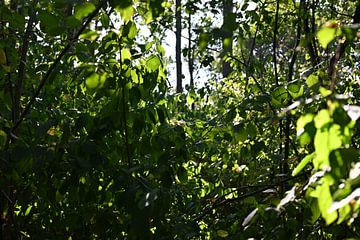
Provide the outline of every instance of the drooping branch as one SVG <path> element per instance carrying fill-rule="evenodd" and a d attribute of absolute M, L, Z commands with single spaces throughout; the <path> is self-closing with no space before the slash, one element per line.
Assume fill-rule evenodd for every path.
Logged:
<path fill-rule="evenodd" d="M 74 39 L 70 39 L 66 46 L 62 50 L 54 61 L 49 68 L 42 79 L 41 79 L 39 84 L 34 94 L 31 98 L 11 130 L 12 134 L 17 129 L 24 119 L 25 117 L 29 112 L 31 107 L 34 103 L 36 99 L 40 94 L 41 91 L 45 85 L 51 75 L 59 64 L 64 55 L 66 54 L 75 41 L 76 41 L 92 20 L 98 13 L 107 1 L 106 0 L 102 0 L 96 8 L 87 18 L 85 22 L 82 26 L 76 33 L 73 38 Z"/>

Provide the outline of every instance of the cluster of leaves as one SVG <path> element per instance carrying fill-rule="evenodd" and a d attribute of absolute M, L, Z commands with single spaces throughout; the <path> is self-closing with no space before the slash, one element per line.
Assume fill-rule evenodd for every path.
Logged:
<path fill-rule="evenodd" d="M 0 7 L 0 144 L 0 194 L 1 236 L 7 239 L 246 239 L 325 239 L 359 237 L 359 151 L 359 74 L 355 60 L 358 54 L 351 46 L 357 44 L 360 7 L 350 2 L 335 7 L 328 1 L 315 1 L 324 7 L 323 11 L 305 1 L 277 1 L 278 6 L 270 1 L 246 2 L 234 12 L 227 23 L 235 33 L 233 55 L 223 57 L 231 64 L 233 70 L 227 78 L 181 94 L 173 94 L 167 83 L 165 53 L 158 36 L 161 26 L 173 12 L 171 2 L 159 0 L 84 1 L 74 0 L 35 1 L 19 4 L 15 1 L 5 1 Z M 205 27 L 197 32 L 196 63 L 216 69 L 220 63 L 212 52 L 212 47 L 217 48 L 222 33 L 211 25 L 211 18 L 200 19 Z M 355 12 L 352 25 L 347 13 L 336 18 L 339 22 L 331 21 L 325 10 Z M 213 0 L 202 3 L 212 8 L 212 14 L 218 14 L 222 2 Z M 201 1 L 189 1 L 188 6 L 192 14 L 201 11 Z M 304 19 L 314 18 L 312 33 Z M 219 70 L 211 72 L 214 80 L 219 80 Z M 141 32 L 150 28 L 149 37 Z"/>

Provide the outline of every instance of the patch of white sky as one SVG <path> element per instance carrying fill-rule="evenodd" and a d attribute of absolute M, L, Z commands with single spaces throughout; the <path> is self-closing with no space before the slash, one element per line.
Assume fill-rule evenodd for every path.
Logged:
<path fill-rule="evenodd" d="M 165 31 L 166 36 L 164 40 L 163 45 L 166 51 L 166 56 L 169 60 L 167 65 L 169 82 L 170 82 L 171 86 L 175 88 L 176 80 L 176 74 L 175 49 L 176 41 L 175 26 L 174 29 Z M 223 21 L 221 13 L 216 15 L 209 10 L 205 9 L 205 3 L 206 1 L 202 0 L 198 6 L 203 11 L 197 11 L 195 15 L 192 16 L 192 28 L 195 28 L 194 23 L 198 23 L 201 24 L 201 18 L 208 18 L 212 23 L 212 28 L 220 28 Z M 194 77 L 195 85 L 200 87 L 204 85 L 208 81 L 211 76 L 209 70 L 203 68 L 199 68 L 194 73 Z M 184 77 L 183 80 L 183 85 L 190 84 L 190 74 L 189 70 L 188 59 L 182 55 L 182 73 Z M 187 27 L 183 28 L 181 33 L 182 37 L 182 49 L 187 48 L 189 36 Z M 246 1 L 248 5 L 245 11 L 250 11 L 256 9 L 257 5 L 255 2 L 250 1 Z M 243 0 L 233 0 L 234 5 L 239 9 L 241 8 L 245 1 Z M 183 20 L 188 17 L 183 10 L 182 16 Z M 213 52 L 214 59 L 218 58 L 218 53 Z M 192 42 L 193 47 L 197 47 L 196 45 L 194 46 L 194 42 Z"/>
<path fill-rule="evenodd" d="M 175 24 L 174 22 L 172 29 L 167 29 L 163 32 L 165 35 L 162 44 L 165 50 L 165 55 L 167 67 L 168 81 L 173 89 L 176 87 L 176 66 L 175 57 L 176 53 L 175 48 L 176 43 Z M 220 28 L 223 23 L 221 10 L 219 14 L 215 14 L 210 11 L 205 9 L 205 4 L 206 0 L 201 0 L 197 7 L 204 10 L 195 12 L 197 14 L 192 15 L 191 28 L 201 27 L 201 19 L 206 18 L 212 22 L 212 28 Z M 194 77 L 195 86 L 201 87 L 210 80 L 211 75 L 209 70 L 205 68 L 195 68 Z M 146 24 L 138 24 L 139 32 L 139 36 L 136 41 L 140 44 L 146 44 L 152 37 L 152 33 Z M 183 87 L 190 84 L 190 77 L 188 61 L 187 57 L 182 56 L 182 61 Z M 243 0 L 233 0 L 235 8 L 240 9 L 245 2 L 248 4 L 246 11 L 250 11 L 256 9 L 257 5 L 255 2 Z M 188 26 L 183 26 L 181 34 L 182 38 L 182 49 L 187 48 L 189 41 Z M 111 16 L 111 21 L 113 22 L 115 29 L 119 29 L 123 22 L 116 13 Z M 183 8 L 182 14 L 183 22 L 184 23 L 188 17 Z M 218 58 L 218 53 L 214 51 L 213 55 L 214 59 Z M 105 36 L 107 30 L 103 30 L 100 36 Z M 197 47 L 195 42 L 191 40 L 192 47 Z M 182 0 L 182 3 L 184 7 L 185 1 Z M 174 2 L 171 7 L 175 8 Z M 169 0 L 173 2 L 175 0 Z"/>

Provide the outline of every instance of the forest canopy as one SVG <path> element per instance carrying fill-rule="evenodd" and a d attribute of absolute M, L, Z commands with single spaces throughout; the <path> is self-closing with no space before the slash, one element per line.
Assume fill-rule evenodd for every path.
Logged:
<path fill-rule="evenodd" d="M 297 239 L 360 239 L 360 151 L 360 72 L 359 55 L 360 2 L 340 0 L 47 0 L 0 0 L 0 239 Z"/>

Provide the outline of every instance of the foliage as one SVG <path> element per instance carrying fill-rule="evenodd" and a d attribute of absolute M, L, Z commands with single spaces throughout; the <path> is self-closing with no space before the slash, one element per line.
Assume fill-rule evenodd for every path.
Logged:
<path fill-rule="evenodd" d="M 191 34 L 188 48 L 183 49 L 184 56 L 191 52 L 194 71 L 202 71 L 196 80 L 206 73 L 210 79 L 183 93 L 175 93 L 168 83 L 169 73 L 164 44 L 164 32 L 173 27 L 175 12 L 173 1 L 154 0 L 88 1 L 79 0 L 19 1 L 0 1 L 0 151 L 0 193 L 1 237 L 5 239 L 313 239 L 334 239 L 359 238 L 360 223 L 358 217 L 360 206 L 359 124 L 360 108 L 359 68 L 357 47 L 359 43 L 360 4 L 349 1 L 334 2 L 325 0 L 307 1 L 244 1 L 234 4 L 233 12 L 219 25 L 223 0 L 183 1 L 182 9 L 195 21 L 185 24 Z M 233 31 L 231 52 L 221 49 L 225 28 Z M 225 79 L 221 77 L 221 62 L 230 63 L 231 71 Z"/>

